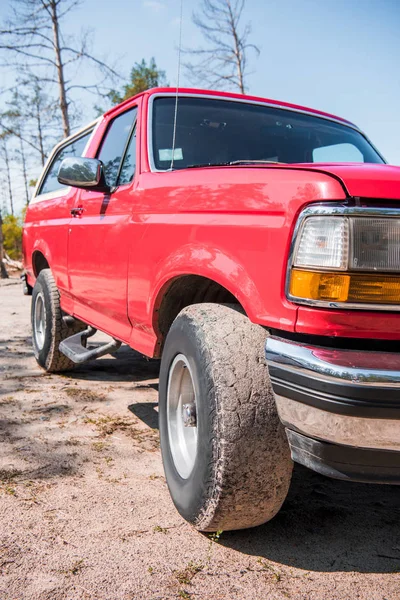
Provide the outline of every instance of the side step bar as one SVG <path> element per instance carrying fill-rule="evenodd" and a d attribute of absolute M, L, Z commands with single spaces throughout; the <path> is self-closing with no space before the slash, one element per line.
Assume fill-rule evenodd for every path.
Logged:
<path fill-rule="evenodd" d="M 97 347 L 88 348 L 86 347 L 87 339 L 93 336 L 97 330 L 89 325 L 87 329 L 71 336 L 62 341 L 59 345 L 59 350 L 73 362 L 77 364 L 83 363 L 89 360 L 95 359 L 116 352 L 120 347 L 122 342 L 114 340 Z"/>

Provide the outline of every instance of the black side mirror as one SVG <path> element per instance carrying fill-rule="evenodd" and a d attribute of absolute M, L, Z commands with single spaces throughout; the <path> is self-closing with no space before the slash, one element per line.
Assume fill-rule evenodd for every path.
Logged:
<path fill-rule="evenodd" d="M 69 157 L 62 160 L 58 173 L 58 182 L 62 184 L 79 188 L 101 191 L 106 193 L 110 192 L 110 187 L 106 184 L 104 172 L 104 167 L 102 162 L 94 158 L 74 157 Z"/>

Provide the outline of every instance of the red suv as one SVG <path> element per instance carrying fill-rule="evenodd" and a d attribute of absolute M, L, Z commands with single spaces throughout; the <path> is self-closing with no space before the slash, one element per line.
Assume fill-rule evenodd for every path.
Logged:
<path fill-rule="evenodd" d="M 400 484 L 400 168 L 390 167 L 358 127 L 338 117 L 302 107 L 248 96 L 188 89 L 152 89 L 125 102 L 55 147 L 44 169 L 27 212 L 24 233 L 25 288 L 32 292 L 33 345 L 38 363 L 49 372 L 68 370 L 76 364 L 116 350 L 122 342 L 150 357 L 161 357 L 159 409 L 162 454 L 169 491 L 180 514 L 200 530 L 238 529 L 257 525 L 271 519 L 279 510 L 289 489 L 293 460 L 334 478 Z M 110 335 L 111 341 L 100 347 L 90 345 L 90 338 L 97 329 Z"/>

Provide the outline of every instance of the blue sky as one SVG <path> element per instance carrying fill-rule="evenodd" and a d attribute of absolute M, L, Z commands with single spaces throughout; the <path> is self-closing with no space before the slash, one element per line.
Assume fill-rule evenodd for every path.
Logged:
<path fill-rule="evenodd" d="M 391 164 L 400 165 L 400 0 L 247 0 L 242 22 L 250 21 L 252 25 L 252 41 L 259 46 L 261 52 L 259 58 L 251 57 L 247 83 L 250 94 L 297 103 L 333 113 L 351 120 L 362 128 Z M 81 6 L 70 16 L 67 26 L 69 33 L 77 32 L 82 28 L 90 28 L 93 33 L 92 50 L 94 54 L 115 62 L 119 71 L 127 75 L 134 62 L 154 56 L 159 67 L 165 70 L 171 86 L 176 84 L 177 52 L 179 29 L 180 0 L 83 0 Z M 201 0 L 183 0 L 183 45 L 191 48 L 202 44 L 201 37 L 191 21 L 192 12 L 199 6 Z M 93 118 L 95 98 L 77 92 L 87 120 Z M 10 84 L 10 75 L 0 68 L 0 88 Z M 79 70 L 80 83 L 88 82 L 91 74 L 87 68 Z M 6 17 L 9 0 L 0 5 L 0 19 Z M 186 75 L 182 72 L 181 85 L 189 84 Z"/>
<path fill-rule="evenodd" d="M 258 59 L 252 57 L 249 69 L 254 73 L 248 77 L 248 91 L 253 94 L 297 103 L 327 111 L 349 119 L 361 127 L 391 163 L 400 165 L 400 0 L 247 0 L 243 19 L 251 21 L 253 41 L 260 47 L 261 53 Z M 96 0 L 86 0 L 80 13 L 95 31 L 95 50 L 110 56 L 119 54 L 121 69 L 128 70 L 132 62 L 154 55 L 158 65 L 166 71 L 171 85 L 176 84 L 177 45 L 178 41 L 180 0 L 114 0 L 110 3 Z M 201 45 L 201 37 L 191 22 L 191 14 L 199 5 L 199 0 L 184 0 L 183 46 Z M 188 83 L 183 73 L 181 80 L 182 84 Z"/>

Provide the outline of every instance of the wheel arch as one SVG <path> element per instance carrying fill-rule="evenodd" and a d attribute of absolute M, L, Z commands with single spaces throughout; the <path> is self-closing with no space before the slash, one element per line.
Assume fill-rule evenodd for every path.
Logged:
<path fill-rule="evenodd" d="M 32 267 L 35 278 L 37 278 L 39 274 L 43 269 L 50 268 L 50 265 L 45 255 L 41 250 L 37 249 L 33 251 L 32 258 Z"/>
<path fill-rule="evenodd" d="M 160 291 L 156 301 L 156 305 L 153 315 L 153 325 L 159 335 L 165 337 L 172 323 L 180 311 L 188 306 L 205 302 L 226 303 L 240 303 L 231 291 L 214 280 L 207 277 L 191 274 L 175 277 L 166 283 Z"/>
<path fill-rule="evenodd" d="M 179 256 L 169 260 L 169 266 L 173 264 L 174 272 L 163 270 L 163 277 L 159 277 L 154 296 L 150 299 L 151 305 L 152 324 L 157 337 L 155 355 L 160 357 L 165 338 L 173 321 L 182 309 L 190 305 L 207 302 L 238 304 L 250 319 L 254 318 L 262 303 L 255 285 L 243 267 L 231 257 L 222 254 L 215 249 L 196 249 L 195 253 L 192 246 L 189 254 L 182 251 Z M 189 259 L 196 255 L 196 264 L 191 264 Z M 183 265 L 178 270 L 177 258 Z"/>

